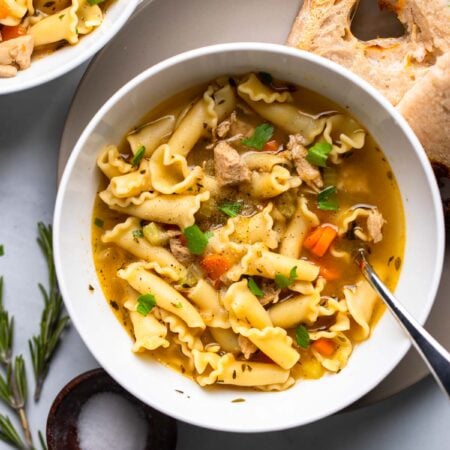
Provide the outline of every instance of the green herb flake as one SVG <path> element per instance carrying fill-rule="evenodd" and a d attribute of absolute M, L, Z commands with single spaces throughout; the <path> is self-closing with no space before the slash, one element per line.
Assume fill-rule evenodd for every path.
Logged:
<path fill-rule="evenodd" d="M 181 302 L 178 302 L 174 304 L 175 307 L 179 309 L 181 309 L 183 306 Z"/>
<path fill-rule="evenodd" d="M 332 150 L 332 145 L 326 142 L 318 142 L 308 149 L 308 153 L 306 157 L 307 161 L 312 164 L 321 167 L 327 167 L 327 162 L 328 156 Z"/>
<path fill-rule="evenodd" d="M 253 278 L 251 276 L 248 280 L 247 284 L 249 289 L 251 293 L 255 295 L 256 297 L 261 298 L 264 296 L 264 293 Z"/>
<path fill-rule="evenodd" d="M 58 16 L 59 20 L 62 20 L 65 16 L 65 14 L 62 14 Z"/>
<path fill-rule="evenodd" d="M 289 277 L 287 277 L 281 274 L 276 274 L 275 278 L 275 282 L 278 287 L 282 289 L 287 287 L 293 283 L 296 280 L 297 276 L 297 268 L 296 266 L 292 268 L 290 272 Z"/>
<path fill-rule="evenodd" d="M 202 255 L 208 243 L 209 234 L 202 232 L 198 226 L 194 224 L 194 225 L 188 227 L 183 230 L 183 233 L 187 241 L 187 246 L 191 253 L 195 255 Z"/>
<path fill-rule="evenodd" d="M 4 245 L 0 245 L 0 258 L 2 255 L 3 257 L 5 253 L 4 250 Z"/>
<path fill-rule="evenodd" d="M 102 228 L 103 228 L 104 224 L 104 221 L 103 220 L 99 218 L 95 218 L 94 223 L 97 227 Z"/>
<path fill-rule="evenodd" d="M 97 5 L 102 3 L 107 0 L 87 0 L 90 5 Z"/>
<path fill-rule="evenodd" d="M 140 163 L 145 154 L 146 149 L 145 146 L 141 145 L 136 151 L 136 152 L 133 157 L 131 162 L 133 167 L 137 167 Z"/>
<path fill-rule="evenodd" d="M 150 294 L 145 294 L 138 297 L 137 301 L 138 305 L 137 306 L 136 311 L 143 316 L 146 316 L 156 305 L 157 304 L 154 295 Z"/>
<path fill-rule="evenodd" d="M 132 234 L 134 236 L 132 237 L 136 239 L 144 237 L 144 234 L 142 229 L 135 229 L 137 230 L 133 230 Z"/>
<path fill-rule="evenodd" d="M 253 134 L 250 138 L 243 139 L 241 142 L 245 145 L 249 147 L 254 148 L 258 150 L 262 150 L 264 146 L 272 137 L 274 131 L 274 127 L 268 123 L 264 123 L 257 126 Z"/>
<path fill-rule="evenodd" d="M 337 196 L 337 190 L 336 186 L 328 186 L 319 192 L 317 199 L 318 203 L 318 209 L 326 211 L 339 211 L 339 206 Z"/>
<path fill-rule="evenodd" d="M 242 206 L 243 206 L 241 202 L 237 202 L 227 201 L 218 205 L 218 209 L 223 213 L 228 216 L 233 218 L 239 215 L 240 211 L 242 210 Z"/>
<path fill-rule="evenodd" d="M 299 326 L 298 326 L 295 333 L 296 337 L 297 344 L 301 347 L 307 349 L 310 343 L 310 339 L 309 334 L 306 328 L 302 325 L 301 325 Z"/>

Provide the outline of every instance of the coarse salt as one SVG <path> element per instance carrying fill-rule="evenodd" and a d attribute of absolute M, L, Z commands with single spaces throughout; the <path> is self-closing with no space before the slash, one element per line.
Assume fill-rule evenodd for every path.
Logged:
<path fill-rule="evenodd" d="M 135 406 L 127 400 L 119 395 L 108 392 L 95 394 L 88 400 L 82 409 L 78 419 L 78 437 L 79 445 L 81 450 L 145 450 L 146 445 L 148 425 L 146 421 Z"/>

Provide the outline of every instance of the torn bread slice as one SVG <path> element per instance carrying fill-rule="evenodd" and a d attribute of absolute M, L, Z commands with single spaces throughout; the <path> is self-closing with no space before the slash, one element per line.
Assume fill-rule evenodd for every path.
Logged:
<path fill-rule="evenodd" d="M 287 41 L 288 45 L 309 51 L 330 59 L 348 68 L 367 80 L 387 97 L 395 105 L 399 103 L 405 93 L 412 87 L 416 80 L 421 78 L 435 62 L 436 58 L 450 50 L 450 10 L 446 0 L 381 0 L 380 4 L 394 11 L 405 28 L 405 35 L 395 38 L 380 38 L 364 41 L 357 39 L 350 30 L 354 10 L 358 4 L 358 0 L 305 0 L 299 12 Z"/>
<path fill-rule="evenodd" d="M 398 105 L 398 109 L 409 123 L 422 143 L 431 161 L 445 167 L 448 175 L 450 170 L 450 58 L 450 51 L 439 58 L 434 66 L 407 92 Z"/>

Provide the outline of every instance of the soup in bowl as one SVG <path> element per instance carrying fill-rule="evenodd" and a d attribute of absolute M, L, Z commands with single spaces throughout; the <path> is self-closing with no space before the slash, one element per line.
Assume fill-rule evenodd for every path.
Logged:
<path fill-rule="evenodd" d="M 377 271 L 418 319 L 424 321 L 434 298 L 442 265 L 443 231 L 437 189 L 424 153 L 406 124 L 389 105 L 364 83 L 328 61 L 283 47 L 254 44 L 230 44 L 192 51 L 161 63 L 132 80 L 104 106 L 84 131 L 63 175 L 55 216 L 55 251 L 58 274 L 69 313 L 89 348 L 106 370 L 137 397 L 171 415 L 202 426 L 235 431 L 263 431 L 303 424 L 338 410 L 365 393 L 393 368 L 408 348 L 407 341 L 358 272 L 352 252 L 364 245 Z M 428 207 L 427 217 L 416 213 Z"/>

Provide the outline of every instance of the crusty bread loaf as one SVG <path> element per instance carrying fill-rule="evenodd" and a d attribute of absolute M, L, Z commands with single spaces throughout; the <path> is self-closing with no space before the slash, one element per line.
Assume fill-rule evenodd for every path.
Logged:
<path fill-rule="evenodd" d="M 406 93 L 398 105 L 399 110 L 407 120 L 420 140 L 425 146 L 430 160 L 441 164 L 449 170 L 450 164 L 450 52 L 438 58 L 436 64 Z"/>
<path fill-rule="evenodd" d="M 359 0 L 305 0 L 295 21 L 287 42 L 289 45 L 315 53 L 328 58 L 348 68 L 367 80 L 388 98 L 405 116 L 419 137 L 430 159 L 450 169 L 450 142 L 448 138 L 450 118 L 449 92 L 450 74 L 449 66 L 450 40 L 450 10 L 446 0 L 379 0 L 380 5 L 391 9 L 395 12 L 405 28 L 405 35 L 395 38 L 379 38 L 366 41 L 359 41 L 350 30 L 352 14 Z"/>

